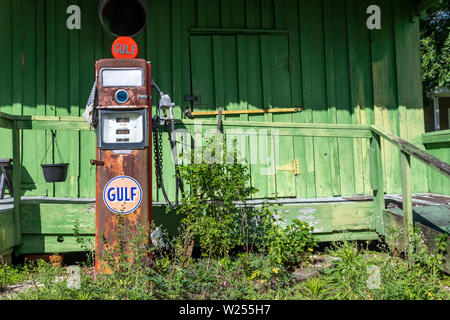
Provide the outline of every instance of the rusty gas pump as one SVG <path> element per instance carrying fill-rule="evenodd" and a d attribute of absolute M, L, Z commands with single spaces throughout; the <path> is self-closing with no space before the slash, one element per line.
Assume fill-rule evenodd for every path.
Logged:
<path fill-rule="evenodd" d="M 97 109 L 98 115 L 97 139 L 96 208 L 96 270 L 101 269 L 102 257 L 107 247 L 113 248 L 118 245 L 119 237 L 119 222 L 127 232 L 135 232 L 140 225 L 142 232 L 149 232 L 148 228 L 152 218 L 151 193 L 151 161 L 149 121 L 151 110 L 151 64 L 144 59 L 107 59 L 99 60 L 96 65 L 96 80 L 98 99 Z"/>
<path fill-rule="evenodd" d="M 161 153 L 161 127 L 166 126 L 173 152 L 176 171 L 177 169 L 173 109 L 174 105 L 169 95 L 163 93 L 152 79 L 151 72 L 151 63 L 143 59 L 138 59 L 139 48 L 136 43 L 130 36 L 139 33 L 145 25 L 147 14 L 146 2 L 142 0 L 102 0 L 99 4 L 99 17 L 104 27 L 114 35 L 119 37 L 114 41 L 111 50 L 114 59 L 102 59 L 96 62 L 95 81 L 84 115 L 85 119 L 96 128 L 97 138 L 96 159 L 91 160 L 91 164 L 96 166 L 96 255 L 95 268 L 96 272 L 111 272 L 102 257 L 110 247 L 114 256 L 114 248 L 120 246 L 119 242 L 124 241 L 120 234 L 121 230 L 128 230 L 130 236 L 139 229 L 149 235 L 146 245 L 151 245 L 150 226 L 152 219 L 152 135 L 155 146 L 155 164 L 158 189 L 162 188 L 164 196 L 169 206 L 174 207 L 169 201 L 162 182 Z M 158 109 L 152 120 L 151 114 L 152 98 L 151 91 L 152 85 L 160 95 Z M 176 179 L 178 203 L 178 189 L 182 189 L 182 182 Z"/>

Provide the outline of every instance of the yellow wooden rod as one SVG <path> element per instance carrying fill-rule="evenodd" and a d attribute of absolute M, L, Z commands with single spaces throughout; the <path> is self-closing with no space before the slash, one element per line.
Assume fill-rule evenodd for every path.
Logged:
<path fill-rule="evenodd" d="M 229 115 L 250 114 L 273 113 L 282 113 L 297 112 L 302 110 L 301 106 L 296 108 L 282 108 L 264 109 L 242 110 L 226 110 L 222 111 L 223 116 L 224 115 Z M 220 113 L 217 111 L 199 111 L 197 112 L 191 112 L 192 117 L 193 116 L 200 116 L 217 115 Z"/>

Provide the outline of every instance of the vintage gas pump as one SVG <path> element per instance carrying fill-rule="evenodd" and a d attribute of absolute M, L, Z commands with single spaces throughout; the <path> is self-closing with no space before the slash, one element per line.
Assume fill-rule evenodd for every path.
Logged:
<path fill-rule="evenodd" d="M 110 247 L 112 255 L 118 257 L 114 249 L 129 240 L 120 236 L 121 231 L 135 233 L 138 229 L 149 235 L 144 246 L 150 245 L 151 237 L 149 228 L 152 221 L 152 149 L 152 132 L 155 146 L 155 165 L 157 181 L 157 187 L 161 189 L 168 205 L 174 207 L 170 202 L 165 191 L 162 176 L 162 161 L 161 144 L 162 128 L 166 126 L 172 150 L 175 167 L 177 172 L 175 129 L 173 110 L 174 105 L 169 95 L 163 93 L 151 78 L 151 63 L 137 57 L 140 50 L 132 37 L 144 29 L 148 12 L 146 0 L 101 0 L 98 9 L 99 17 L 105 29 L 117 37 L 112 46 L 113 59 L 103 59 L 96 62 L 95 75 L 95 82 L 83 115 L 88 122 L 97 129 L 97 137 L 96 160 L 91 160 L 91 164 L 96 166 L 96 255 L 95 268 L 96 272 L 106 272 L 110 271 L 102 257 Z M 152 120 L 151 113 L 151 87 L 155 87 L 160 97 L 158 108 Z M 182 182 L 176 178 L 176 196 L 175 207 L 178 202 L 178 188 L 183 192 Z"/>
<path fill-rule="evenodd" d="M 152 217 L 151 194 L 151 153 L 150 149 L 151 133 L 151 109 L 151 64 L 145 60 L 133 58 L 137 55 L 137 46 L 131 38 L 119 38 L 113 45 L 112 49 L 115 59 L 103 59 L 96 62 L 97 118 L 97 147 L 96 160 L 92 162 L 97 166 L 96 181 L 96 271 L 102 270 L 102 257 L 107 246 L 111 248 L 118 245 L 119 237 L 119 225 L 130 232 L 136 232 L 138 226 L 147 233 Z"/>

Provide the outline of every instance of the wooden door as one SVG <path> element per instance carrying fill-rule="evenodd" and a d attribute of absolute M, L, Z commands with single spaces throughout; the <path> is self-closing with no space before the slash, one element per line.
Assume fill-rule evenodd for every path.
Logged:
<path fill-rule="evenodd" d="M 190 44 L 192 87 L 191 95 L 196 96 L 197 100 L 193 106 L 194 111 L 216 111 L 220 106 L 225 110 L 247 110 L 291 107 L 291 85 L 288 35 L 196 35 L 190 37 Z M 255 196 L 259 198 L 270 197 L 296 197 L 295 176 L 298 172 L 294 170 L 295 166 L 293 136 L 278 136 L 276 128 L 253 129 L 245 125 L 241 129 L 245 136 L 245 157 L 250 166 L 253 186 L 260 191 Z M 224 116 L 225 120 L 270 122 L 292 122 L 292 114 L 266 114 L 241 114 Z M 246 129 L 257 134 L 251 137 L 245 134 Z"/>

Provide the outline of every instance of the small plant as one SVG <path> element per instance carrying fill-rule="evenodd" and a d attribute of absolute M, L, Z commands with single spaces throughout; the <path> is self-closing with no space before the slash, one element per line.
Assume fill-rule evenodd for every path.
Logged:
<path fill-rule="evenodd" d="M 259 208 L 250 208 L 245 205 L 245 201 L 253 195 L 257 190 L 250 185 L 250 176 L 248 167 L 238 156 L 236 149 L 236 141 L 233 142 L 233 150 L 227 150 L 225 140 L 216 135 L 203 149 L 202 154 L 207 150 L 219 161 L 214 162 L 206 161 L 194 161 L 198 150 L 193 150 L 190 155 L 184 156 L 189 160 L 189 165 L 180 166 L 179 171 L 180 178 L 190 187 L 190 193 L 184 196 L 183 203 L 177 208 L 177 213 L 183 215 L 182 226 L 184 233 L 184 244 L 185 248 L 194 241 L 198 241 L 202 256 L 210 258 L 226 257 L 232 249 L 239 247 L 244 248 L 247 253 L 251 250 L 268 253 L 273 263 L 286 267 L 294 266 L 304 261 L 317 244 L 317 240 L 312 234 L 312 228 L 298 220 L 294 220 L 293 224 L 283 227 L 286 223 L 276 218 L 268 205 L 264 205 Z M 214 154 L 211 150 L 219 149 L 222 154 Z M 211 148 L 219 144 L 221 148 Z"/>
<path fill-rule="evenodd" d="M 309 299 L 316 300 L 320 300 L 325 299 L 327 295 L 329 290 L 326 288 L 327 282 L 322 279 L 318 277 L 314 277 L 312 278 L 307 280 L 304 285 L 306 289 L 306 295 Z"/>
<path fill-rule="evenodd" d="M 328 253 L 336 260 L 336 266 L 326 272 L 330 285 L 333 299 L 357 300 L 364 298 L 364 291 L 366 287 L 366 281 L 367 277 L 366 270 L 366 260 L 363 255 L 360 254 L 357 243 L 353 242 L 344 241 L 342 242 L 334 243 Z"/>
<path fill-rule="evenodd" d="M 289 268 L 294 267 L 307 260 L 308 256 L 313 252 L 313 248 L 317 246 L 318 242 L 317 238 L 312 234 L 313 228 L 306 223 L 302 222 L 297 219 L 294 219 L 292 224 L 284 227 L 284 228 L 279 225 L 274 226 L 268 233 L 269 252 L 269 257 L 273 263 Z"/>

